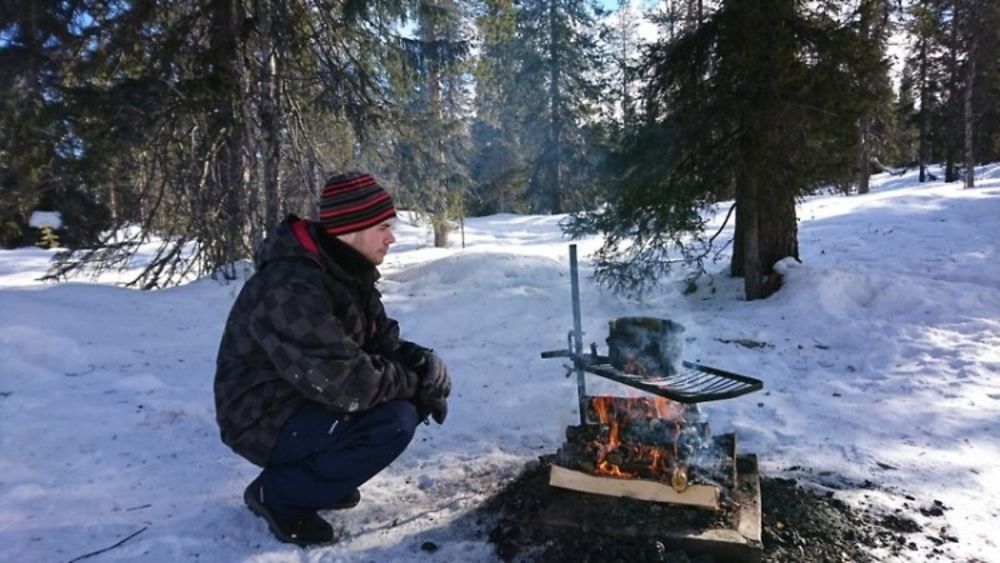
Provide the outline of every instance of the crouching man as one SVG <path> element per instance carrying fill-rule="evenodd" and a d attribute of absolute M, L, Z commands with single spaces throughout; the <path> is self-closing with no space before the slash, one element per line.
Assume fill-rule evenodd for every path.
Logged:
<path fill-rule="evenodd" d="M 291 216 L 265 240 L 256 257 L 256 273 L 246 282 L 229 315 L 218 354 L 214 388 L 217 418 L 223 442 L 263 470 L 245 489 L 244 500 L 251 511 L 263 518 L 278 539 L 303 546 L 335 541 L 332 527 L 316 511 L 351 508 L 361 500 L 358 488 L 396 459 L 410 443 L 418 422 L 430 415 L 439 425 L 445 420 L 451 383 L 443 361 L 430 350 L 399 338 L 398 324 L 386 316 L 376 284 L 379 266 L 394 241 L 392 226 L 396 213 L 390 196 L 369 174 L 347 173 L 330 179 L 321 194 L 319 222 L 313 223 Z"/>

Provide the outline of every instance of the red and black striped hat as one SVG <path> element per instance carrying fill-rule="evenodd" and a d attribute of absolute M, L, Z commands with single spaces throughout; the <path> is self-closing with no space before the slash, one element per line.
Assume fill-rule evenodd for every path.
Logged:
<path fill-rule="evenodd" d="M 320 198 L 319 224 L 331 235 L 340 235 L 364 230 L 397 215 L 390 195 L 385 189 L 378 185 L 371 174 L 357 172 L 349 172 L 331 177 L 327 181 Z"/>

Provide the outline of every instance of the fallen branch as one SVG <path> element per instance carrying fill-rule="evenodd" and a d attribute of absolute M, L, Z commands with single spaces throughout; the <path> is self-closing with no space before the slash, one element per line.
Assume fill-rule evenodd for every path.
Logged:
<path fill-rule="evenodd" d="M 89 364 L 88 368 L 84 371 L 78 372 L 67 372 L 63 374 L 66 376 L 71 377 L 75 377 L 89 374 L 96 370 L 95 364 Z"/>
<path fill-rule="evenodd" d="M 119 547 L 131 539 L 148 529 L 148 526 L 145 526 L 124 538 L 116 543 L 108 547 L 85 554 L 68 561 L 67 563 L 73 563 L 92 557 Z"/>
<path fill-rule="evenodd" d="M 751 340 L 753 339 L 734 339 L 714 338 L 718 341 L 725 344 L 736 344 L 748 348 L 757 348 L 772 347 L 774 346 L 766 342 Z"/>

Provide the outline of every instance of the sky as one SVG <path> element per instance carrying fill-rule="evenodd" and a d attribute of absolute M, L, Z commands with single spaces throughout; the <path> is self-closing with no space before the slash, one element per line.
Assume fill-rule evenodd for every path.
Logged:
<path fill-rule="evenodd" d="M 558 360 L 541 360 L 539 352 L 563 347 L 572 324 L 567 241 L 559 232 L 560 216 L 499 215 L 467 219 L 464 250 L 456 232 L 449 248 L 433 249 L 430 229 L 404 212 L 380 282 L 387 311 L 400 322 L 404 337 L 434 348 L 448 363 L 455 385 L 445 425 L 420 426 L 412 445 L 392 466 L 361 488 L 362 503 L 354 510 L 323 514 L 347 534 L 339 544 L 305 550 L 278 542 L 242 504 L 241 493 L 258 471 L 219 442 L 211 393 L 215 355 L 225 319 L 241 284 L 202 279 L 171 289 L 144 292 L 116 287 L 114 275 L 57 283 L 38 283 L 53 252 L 31 247 L 0 252 L 0 561 L 67 561 L 127 540 L 92 561 L 379 561 L 495 561 L 495 555 L 472 512 L 537 456 L 557 451 L 566 426 L 577 422 L 575 383 Z M 917 183 L 915 170 L 896 177 L 876 175 L 870 195 L 809 197 L 798 206 L 801 259 L 780 262 L 785 286 L 768 300 L 742 301 L 741 281 L 726 276 L 726 255 L 694 293 L 685 296 L 680 272 L 640 302 L 599 289 L 589 275 L 598 238 L 579 240 L 584 343 L 604 348 L 608 319 L 632 314 L 668 318 L 685 325 L 684 359 L 760 378 L 765 387 L 756 393 L 701 406 L 714 434 L 736 432 L 739 453 L 757 453 L 765 477 L 790 477 L 856 506 L 889 513 L 898 508 L 926 528 L 911 539 L 919 547 L 912 560 L 1000 561 L 1000 379 L 1000 256 L 1000 165 L 977 168 L 977 188 L 965 191 L 959 183 Z M 934 558 L 928 536 L 943 527 L 959 539 Z M 628 396 L 634 391 L 590 377 L 588 386 Z M 919 512 L 939 500 L 946 508 L 944 516 L 929 518 Z M 420 550 L 427 540 L 440 546 L 433 554 Z"/>

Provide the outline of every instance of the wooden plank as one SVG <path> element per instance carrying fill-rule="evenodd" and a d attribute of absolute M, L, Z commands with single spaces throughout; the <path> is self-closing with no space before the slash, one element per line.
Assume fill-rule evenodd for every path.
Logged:
<path fill-rule="evenodd" d="M 611 496 L 632 498 L 642 500 L 691 506 L 714 510 L 719 510 L 719 491 L 715 486 L 698 484 L 691 485 L 682 492 L 677 492 L 669 484 L 639 479 L 620 479 L 596 476 L 572 470 L 552 464 L 550 475 L 550 485 L 557 487 L 584 492 Z"/>
<path fill-rule="evenodd" d="M 547 500 L 545 507 L 530 524 L 558 538 L 566 534 L 597 534 L 613 537 L 662 542 L 669 547 L 682 549 L 691 554 L 710 554 L 715 561 L 739 563 L 760 563 L 762 557 L 761 524 L 761 495 L 756 455 L 737 456 L 739 471 L 737 486 L 733 499 L 736 505 L 735 522 L 705 526 L 697 524 L 699 516 L 733 518 L 732 514 L 726 515 L 731 508 L 714 512 L 682 507 L 664 508 L 653 516 L 631 509 L 625 511 L 629 516 L 622 516 L 621 511 L 612 519 L 609 514 L 616 514 L 616 503 L 628 502 L 608 497 L 583 495 L 568 491 L 560 491 Z"/>
<path fill-rule="evenodd" d="M 762 539 L 762 526 L 761 521 L 762 505 L 758 467 L 758 460 L 756 454 L 745 454 L 737 457 L 738 479 L 738 485 L 744 493 L 741 498 L 740 507 L 740 516 L 738 520 L 737 530 L 750 544 L 761 545 Z"/>

